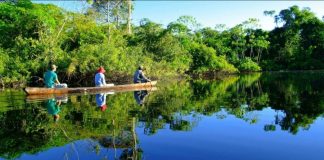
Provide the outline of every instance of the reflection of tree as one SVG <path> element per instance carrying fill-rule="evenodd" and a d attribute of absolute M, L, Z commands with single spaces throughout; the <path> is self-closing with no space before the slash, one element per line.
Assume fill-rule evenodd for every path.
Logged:
<path fill-rule="evenodd" d="M 17 110 L 12 110 L 5 112 L 0 113 L 0 146 L 0 156 L 9 159 L 19 157 L 22 153 L 26 152 L 30 153 L 34 153 L 36 152 L 46 145 L 50 138 L 50 134 L 49 129 L 45 126 L 49 123 L 49 119 L 47 116 L 47 112 L 43 110 L 38 106 L 33 106 L 33 108 L 26 106 L 28 108 Z"/>
<path fill-rule="evenodd" d="M 176 130 L 189 131 L 199 122 L 199 114 L 208 115 L 212 115 L 221 111 L 223 107 L 227 112 L 247 121 L 251 123 L 256 123 L 257 119 L 255 115 L 251 114 L 252 109 L 266 107 L 269 100 L 267 94 L 262 92 L 262 89 L 258 80 L 260 74 L 255 75 L 249 75 L 238 77 L 232 76 L 215 81 L 207 80 L 200 80 L 190 81 L 190 83 L 177 84 L 163 88 L 153 95 L 154 102 L 148 101 L 147 106 L 139 113 L 137 115 L 144 124 L 144 133 L 150 135 L 156 133 L 158 129 L 164 128 L 166 123 L 169 124 L 171 129 Z M 187 119 L 183 118 L 188 115 L 197 118 Z M 196 116 L 190 115 L 197 112 Z"/>
<path fill-rule="evenodd" d="M 172 121 L 170 125 L 170 129 L 174 130 L 185 131 L 190 131 L 192 128 L 190 122 L 185 120 L 176 120 Z"/>
<path fill-rule="evenodd" d="M 276 130 L 276 126 L 272 124 L 268 124 L 264 126 L 264 130 L 267 131 L 275 131 Z"/>
<path fill-rule="evenodd" d="M 208 89 L 208 91 L 200 92 L 201 93 L 209 93 L 202 96 L 200 100 L 195 101 L 195 104 L 199 104 L 205 107 L 199 111 L 206 115 L 212 115 L 216 112 L 220 112 L 222 107 L 227 112 L 234 115 L 238 118 L 240 118 L 251 123 L 257 123 L 257 117 L 251 111 L 256 109 L 260 109 L 266 106 L 269 100 L 267 93 L 262 92 L 262 89 L 258 80 L 260 78 L 260 74 L 253 74 L 251 75 L 243 75 L 239 77 L 234 77 L 220 81 L 205 81 L 201 80 L 197 81 L 194 81 L 192 87 L 195 91 L 197 87 L 201 91 L 201 88 Z"/>
<path fill-rule="evenodd" d="M 202 80 L 194 81 L 190 84 L 193 90 L 193 95 L 191 103 L 197 105 L 191 108 L 196 111 L 205 115 L 211 115 L 222 110 L 219 108 L 224 108 L 226 112 L 251 123 L 257 123 L 257 117 L 252 113 L 256 110 L 261 110 L 266 107 L 270 106 L 276 110 L 282 111 L 284 115 L 279 117 L 275 117 L 276 124 L 268 124 L 263 128 L 268 131 L 272 131 L 276 129 L 276 125 L 280 126 L 282 130 L 287 130 L 293 134 L 297 133 L 300 127 L 308 129 L 313 122 L 318 116 L 322 115 L 324 111 L 323 102 L 323 77 L 314 73 L 312 74 L 287 74 L 271 74 L 270 76 L 266 74 L 260 78 L 260 74 L 254 75 L 243 75 L 234 83 L 227 85 L 229 81 L 210 81 Z"/>
<path fill-rule="evenodd" d="M 125 159 L 129 159 L 138 160 L 142 159 L 142 155 L 143 151 L 142 149 L 138 147 L 137 140 L 138 140 L 137 137 L 135 129 L 136 129 L 136 119 L 134 116 L 132 119 L 132 139 L 133 139 L 132 143 L 132 147 L 130 148 L 128 148 L 124 150 L 123 151 L 120 157 L 120 159 L 124 160 Z"/>
<path fill-rule="evenodd" d="M 161 86 L 146 99 L 145 106 L 139 108 L 134 100 L 132 92 L 114 95 L 110 95 L 106 112 L 97 111 L 94 96 L 89 95 L 68 97 L 71 101 L 60 111 L 61 119 L 55 126 L 42 103 L 24 104 L 24 101 L 17 100 L 13 103 L 6 103 L 0 95 L 1 104 L 6 107 L 0 108 L 0 156 L 7 158 L 14 158 L 26 152 L 35 153 L 53 146 L 61 146 L 77 140 L 90 138 L 101 143 L 94 146 L 96 151 L 107 148 L 123 149 L 122 154 L 114 157 L 119 158 L 136 157 L 140 159 L 142 152 L 138 145 L 138 141 L 134 128 L 141 123 L 145 134 L 150 135 L 155 134 L 161 129 L 168 127 L 172 130 L 190 131 L 198 124 L 202 116 L 215 116 L 220 119 L 226 118 L 230 114 L 251 124 L 258 123 L 258 118 L 255 113 L 269 106 L 278 113 L 273 119 L 264 126 L 265 131 L 285 130 L 291 133 L 296 134 L 300 128 L 308 129 L 317 117 L 323 115 L 324 109 L 324 76 L 315 74 L 273 74 L 269 75 L 265 73 L 260 78 L 260 75 L 245 75 L 238 77 L 230 77 L 217 80 L 201 80 L 181 81 L 165 86 Z M 19 107 L 7 107 L 14 104 Z"/>
<path fill-rule="evenodd" d="M 71 97 L 72 104 L 68 104 L 69 106 L 64 108 L 60 113 L 64 118 L 57 123 L 53 123 L 50 119 L 51 115 L 48 114 L 46 107 L 44 107 L 43 102 L 31 103 L 24 106 L 16 105 L 24 109 L 15 108 L 11 110 L 5 110 L 4 112 L 0 112 L 0 118 L 1 122 L 0 135 L 2 135 L 0 139 L 1 146 L 0 149 L 0 157 L 11 158 L 19 157 L 23 153 L 36 153 L 38 152 L 54 146 L 61 146 L 72 142 L 76 140 L 99 136 L 105 135 L 109 135 L 109 128 L 111 128 L 111 116 L 106 116 L 110 118 L 104 118 L 104 114 L 100 112 L 99 116 L 95 106 L 91 104 L 91 99 L 94 100 L 91 96 L 84 96 L 80 97 Z M 119 122 L 117 123 L 119 132 L 125 129 L 125 126 L 120 126 L 123 122 L 123 116 L 118 115 Z M 127 116 L 127 111 L 123 113 Z M 119 110 L 112 114 L 116 114 Z M 22 103 L 19 100 L 18 103 Z"/>
<path fill-rule="evenodd" d="M 274 109 L 283 111 L 286 115 L 284 117 L 276 118 L 276 120 L 281 127 L 282 130 L 287 130 L 295 135 L 301 127 L 308 130 L 310 126 L 317 117 L 323 115 L 324 111 L 324 101 L 322 98 L 324 94 L 323 81 L 324 79 L 322 75 L 317 73 L 291 73 L 293 74 L 284 73 L 278 74 L 272 75 L 267 75 L 262 79 L 263 87 L 269 94 L 269 98 L 271 99 L 270 104 Z"/>
<path fill-rule="evenodd" d="M 115 148 L 124 149 L 119 157 L 119 159 L 130 159 L 137 160 L 142 159 L 142 155 L 143 151 L 142 149 L 138 147 L 137 141 L 138 141 L 135 129 L 136 127 L 136 119 L 134 116 L 129 122 L 130 126 L 129 127 L 131 128 L 130 131 L 125 131 L 121 132 L 121 134 L 116 136 L 116 135 L 102 137 L 98 139 L 100 145 L 106 148 L 112 148 L 117 149 Z M 115 155 L 115 159 L 117 158 Z"/>

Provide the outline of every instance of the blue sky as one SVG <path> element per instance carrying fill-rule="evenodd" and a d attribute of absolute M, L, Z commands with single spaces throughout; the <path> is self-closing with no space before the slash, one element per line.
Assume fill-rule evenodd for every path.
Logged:
<path fill-rule="evenodd" d="M 134 1 L 134 10 L 132 20 L 135 25 L 143 18 L 148 18 L 153 21 L 165 25 L 175 20 L 182 15 L 189 15 L 195 17 L 200 24 L 205 27 L 215 27 L 216 24 L 224 24 L 228 27 L 232 27 L 250 18 L 256 18 L 260 20 L 261 29 L 272 30 L 275 26 L 273 18 L 264 16 L 263 13 L 264 10 L 275 10 L 277 14 L 280 10 L 285 9 L 293 5 L 297 5 L 301 8 L 306 7 L 310 7 L 313 12 L 321 19 L 324 15 L 324 1 L 157 1 Z M 44 1 L 44 3 L 52 3 L 72 11 L 83 11 L 89 5 L 84 1 Z"/>

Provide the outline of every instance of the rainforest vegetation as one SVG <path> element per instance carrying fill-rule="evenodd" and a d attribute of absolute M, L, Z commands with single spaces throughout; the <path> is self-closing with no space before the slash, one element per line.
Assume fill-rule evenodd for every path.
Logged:
<path fill-rule="evenodd" d="M 231 28 L 219 24 L 214 28 L 202 27 L 194 17 L 188 16 L 181 16 L 175 21 L 170 23 L 165 27 L 148 19 L 142 19 L 138 25 L 131 24 L 131 14 L 134 8 L 131 1 L 120 0 L 110 1 L 104 0 L 87 2 L 92 5 L 84 12 L 71 12 L 50 4 L 41 4 L 33 3 L 29 0 L 20 0 L 16 1 L 7 1 L 0 3 L 0 73 L 3 83 L 25 82 L 32 76 L 41 76 L 47 69 L 49 64 L 54 63 L 59 67 L 57 71 L 61 80 L 67 82 L 83 79 L 93 75 L 99 65 L 106 68 L 108 77 L 128 76 L 132 74 L 138 65 L 144 65 L 148 74 L 155 77 L 190 74 L 223 73 L 230 73 L 283 70 L 312 70 L 324 68 L 324 22 L 320 19 L 308 8 L 301 8 L 294 6 L 282 10 L 278 13 L 271 11 L 264 11 L 264 16 L 272 16 L 276 25 L 274 29 L 269 31 L 263 30 L 259 27 L 257 19 L 249 19 Z"/>

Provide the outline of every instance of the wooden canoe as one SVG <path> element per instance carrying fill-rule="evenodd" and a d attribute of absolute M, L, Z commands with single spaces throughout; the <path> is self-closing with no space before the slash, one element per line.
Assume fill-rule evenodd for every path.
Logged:
<path fill-rule="evenodd" d="M 158 90 L 157 89 L 157 87 L 153 86 L 154 87 L 137 88 L 133 89 L 121 90 L 117 90 L 113 92 L 111 91 L 103 92 L 105 91 L 87 92 L 74 93 L 52 94 L 39 94 L 27 95 L 26 97 L 26 101 L 28 102 L 43 101 L 49 99 L 54 99 L 52 98 L 59 99 L 71 96 L 90 95 L 98 94 L 99 93 L 114 94 L 122 92 L 138 91 L 142 90 L 146 90 L 150 92 Z"/>
<path fill-rule="evenodd" d="M 110 91 L 113 92 L 131 91 L 140 90 L 151 90 L 149 89 L 156 85 L 157 81 L 150 81 L 152 82 L 142 83 L 131 84 L 121 85 L 112 86 L 98 87 L 88 87 L 68 88 L 48 88 L 32 87 L 28 87 L 24 88 L 24 91 L 29 95 L 35 95 L 54 94 L 58 94 L 77 93 L 87 93 L 106 92 Z"/>

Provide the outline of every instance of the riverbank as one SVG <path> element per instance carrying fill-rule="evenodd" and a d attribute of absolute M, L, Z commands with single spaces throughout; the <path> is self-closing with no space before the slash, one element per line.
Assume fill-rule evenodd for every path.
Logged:
<path fill-rule="evenodd" d="M 222 80 L 227 77 L 258 73 L 263 74 L 272 73 L 270 74 L 291 73 L 320 73 L 324 72 L 324 70 L 290 70 L 292 71 L 287 70 L 283 71 L 273 71 L 251 72 L 232 73 L 226 72 L 207 72 L 199 74 L 195 73 L 177 74 L 165 76 L 150 76 L 150 74 L 147 74 L 148 77 L 153 80 L 164 81 L 177 80 L 190 79 L 194 79 L 217 80 Z M 93 86 L 93 80 L 94 74 L 89 73 L 81 76 L 70 76 L 59 74 L 59 79 L 61 83 L 67 83 L 71 87 L 78 87 Z M 106 79 L 107 83 L 122 84 L 127 84 L 132 83 L 133 78 L 131 74 L 122 73 L 118 72 L 110 72 L 106 74 Z M 5 82 L 0 78 L 0 88 L 5 89 L 3 88 L 8 88 L 19 89 L 24 87 L 29 86 L 30 82 L 26 80 Z"/>
<path fill-rule="evenodd" d="M 93 86 L 94 84 L 93 80 L 94 78 L 94 73 L 89 73 L 82 75 L 75 75 L 71 76 L 65 75 L 59 73 L 58 75 L 60 83 L 67 83 L 69 87 L 83 87 L 88 86 L 86 87 Z M 110 72 L 105 74 L 106 76 L 106 81 L 107 83 L 120 84 L 126 84 L 133 83 L 133 75 L 124 73 L 116 72 Z M 1 78 L 0 81 L 0 88 L 6 88 L 19 89 L 23 88 L 27 86 L 31 86 L 32 83 L 31 80 L 8 81 L 8 80 L 4 82 Z M 152 80 L 167 81 L 168 79 L 177 80 L 185 79 L 189 77 L 189 75 L 183 75 L 177 74 L 179 75 L 158 76 L 150 76 L 150 74 L 146 74 L 147 77 Z M 39 86 L 43 86 L 40 83 Z"/>

